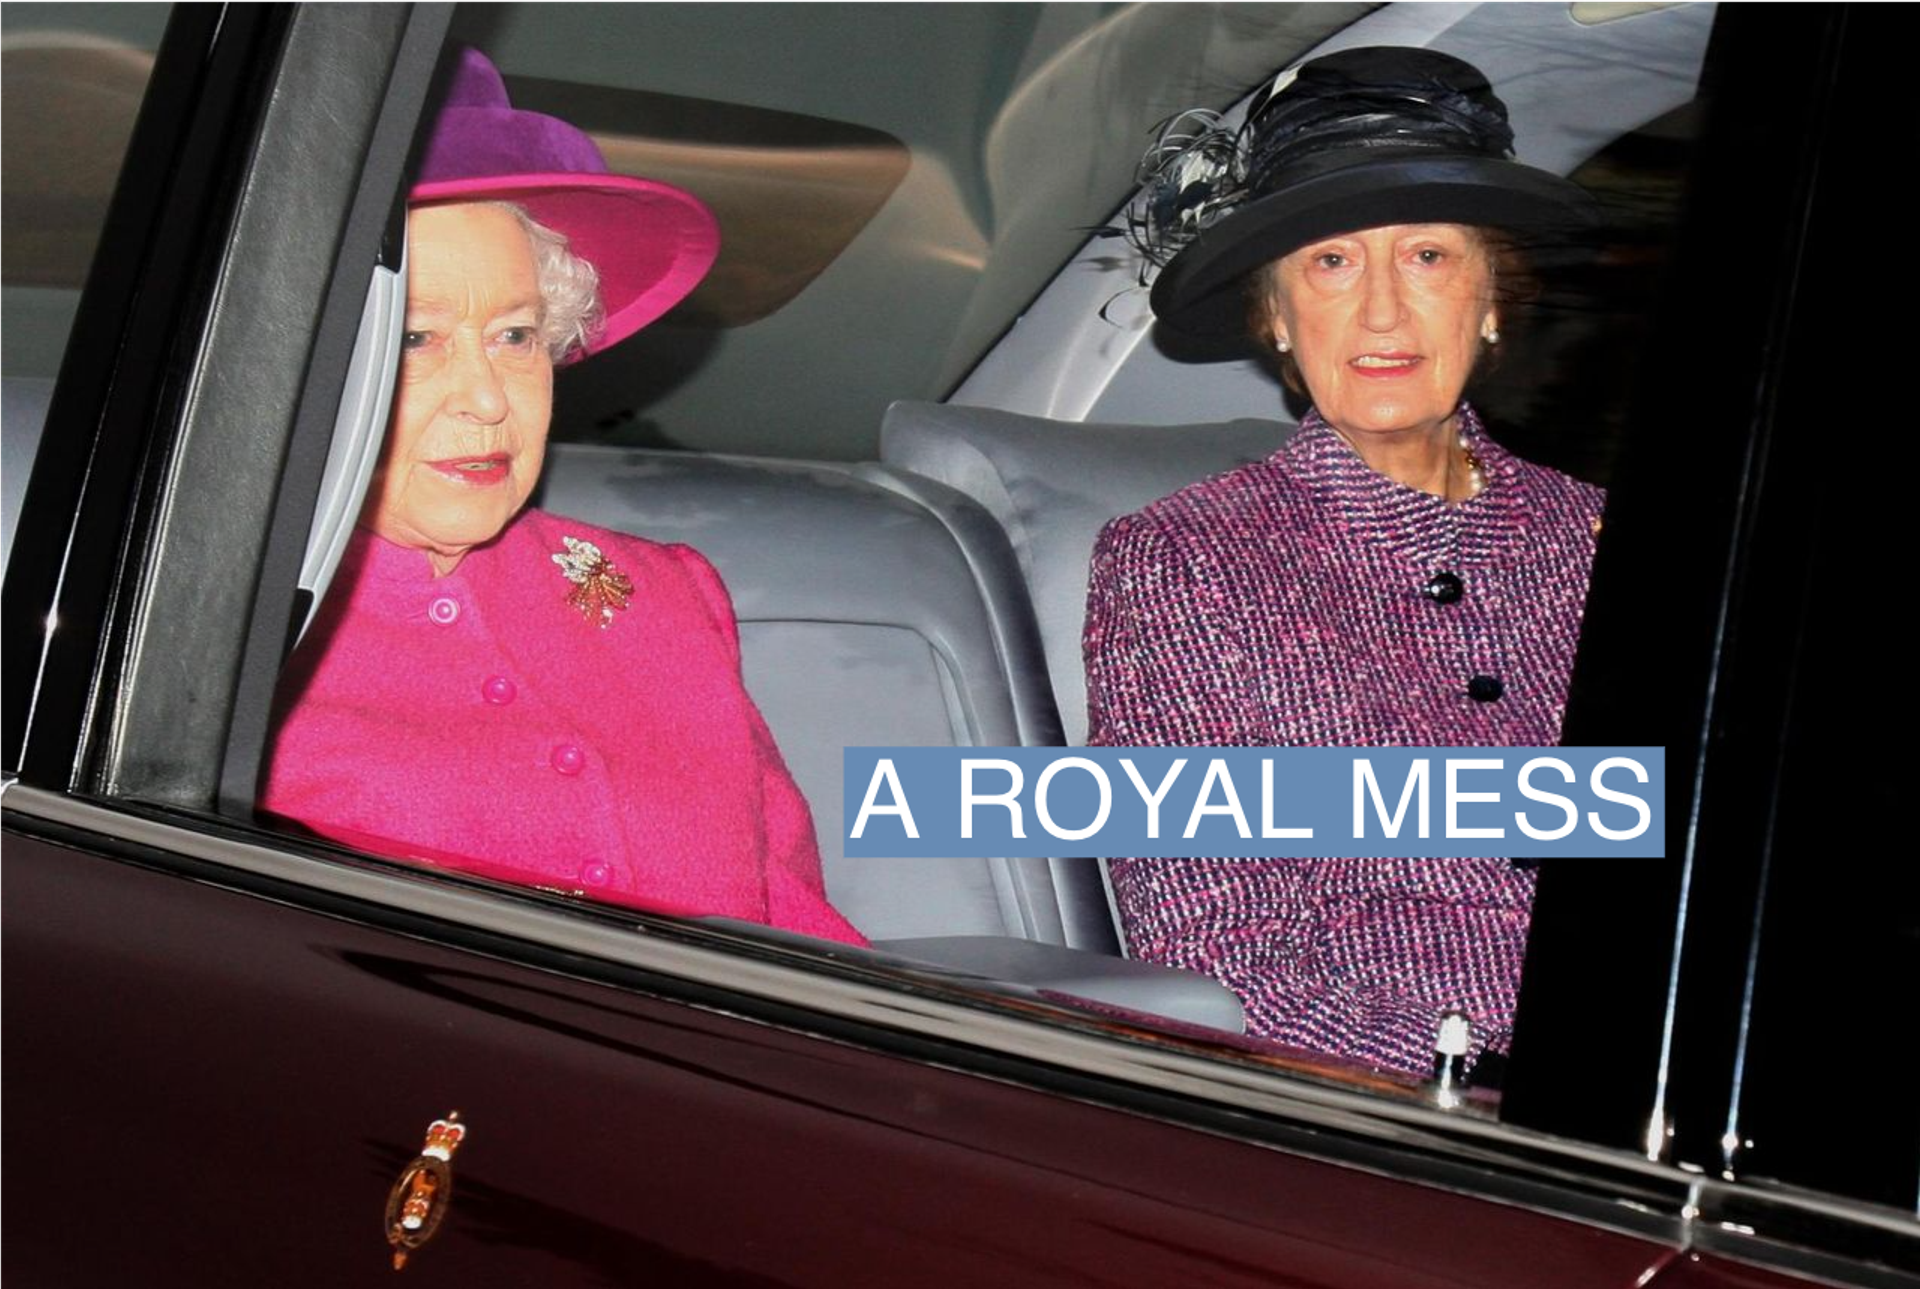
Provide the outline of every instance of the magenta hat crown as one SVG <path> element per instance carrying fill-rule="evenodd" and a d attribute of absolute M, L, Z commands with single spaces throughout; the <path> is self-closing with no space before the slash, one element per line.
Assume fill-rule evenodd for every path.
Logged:
<path fill-rule="evenodd" d="M 559 171 L 605 174 L 609 170 L 599 149 L 583 131 L 553 116 L 512 108 L 500 72 L 483 54 L 469 48 L 462 52 L 421 167 L 420 183 Z"/>
<path fill-rule="evenodd" d="M 499 70 L 477 49 L 463 52 L 425 152 L 410 203 L 499 200 L 523 205 L 535 220 L 567 236 L 573 252 L 599 271 L 605 322 L 586 352 L 598 352 L 646 326 L 691 292 L 714 262 L 720 244 L 717 222 L 704 204 L 682 189 L 661 182 L 610 173 L 598 148 L 584 132 L 559 118 L 511 107 Z"/>

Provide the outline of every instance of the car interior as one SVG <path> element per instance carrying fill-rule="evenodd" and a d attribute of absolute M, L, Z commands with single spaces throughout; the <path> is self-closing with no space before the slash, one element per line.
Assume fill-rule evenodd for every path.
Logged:
<path fill-rule="evenodd" d="M 1127 960 L 1097 859 L 873 860 L 843 854 L 842 748 L 1078 744 L 1087 730 L 1079 642 L 1088 555 L 1103 523 L 1190 483 L 1267 455 L 1283 442 L 1295 415 L 1267 365 L 1238 351 L 1192 352 L 1153 333 L 1137 261 L 1111 231 L 1154 117 L 1195 104 L 1235 114 L 1272 69 L 1347 46 L 1430 43 L 1486 68 L 1521 126 L 1521 158 L 1583 179 L 1623 207 L 1659 203 L 1661 165 L 1683 143 L 1713 6 L 1570 6 L 1409 6 L 1038 6 L 962 16 L 1002 97 L 982 106 L 980 84 L 830 86 L 795 66 L 779 84 L 739 85 L 752 45 L 791 36 L 792 6 L 672 6 L 620 20 L 652 24 L 647 54 L 618 65 L 594 14 L 528 5 L 461 11 L 452 41 L 484 47 L 520 97 L 588 125 L 616 165 L 684 184 L 714 203 L 739 250 L 678 313 L 609 362 L 558 380 L 554 442 L 536 504 L 590 523 L 699 549 L 724 575 L 740 619 L 744 675 L 813 811 L 830 897 L 884 954 L 967 976 L 1237 1032 L 1238 1000 L 1206 977 Z M 324 594 L 381 444 L 402 318 L 404 272 L 375 268 L 301 580 L 313 603 Z M 45 362 L 78 289 L 8 283 L 4 406 L 7 545 L 54 374 Z M 1574 304 L 1544 311 L 1530 343 L 1549 355 L 1605 344 L 1615 320 L 1573 288 Z M 1536 427 L 1591 395 L 1571 380 L 1500 383 L 1484 398 Z M 958 143 L 895 135 L 904 116 L 965 102 L 978 132 Z M 706 84 L 676 51 L 753 26 L 739 63 Z M 1604 483 L 1605 450 L 1547 435 L 1524 452 Z M 900 21 L 853 6 L 819 13 L 813 44 L 861 46 L 860 25 Z M 749 212 L 772 204 L 806 235 L 773 236 Z M 19 62 L 45 52 L 8 40 L 9 96 Z M 816 210 L 823 182 L 841 204 Z"/>

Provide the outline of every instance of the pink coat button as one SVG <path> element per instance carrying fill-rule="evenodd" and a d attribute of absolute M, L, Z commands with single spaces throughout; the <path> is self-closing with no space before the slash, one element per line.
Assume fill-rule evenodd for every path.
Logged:
<path fill-rule="evenodd" d="M 428 607 L 428 616 L 435 623 L 443 626 L 453 624 L 457 619 L 461 610 L 458 602 L 451 597 L 441 596 L 432 600 Z"/>
<path fill-rule="evenodd" d="M 551 754 L 550 761 L 553 769 L 564 775 L 578 775 L 585 768 L 586 758 L 582 749 L 576 745 L 568 743 L 555 746 Z"/>
<path fill-rule="evenodd" d="M 610 865 L 599 861 L 593 861 L 585 865 L 581 870 L 580 877 L 583 884 L 588 887 L 601 887 L 606 885 L 612 880 L 612 871 Z"/>
<path fill-rule="evenodd" d="M 517 695 L 517 688 L 512 680 L 505 676 L 496 675 L 487 679 L 482 686 L 482 693 L 487 703 L 494 705 L 504 705 L 512 703 Z"/>

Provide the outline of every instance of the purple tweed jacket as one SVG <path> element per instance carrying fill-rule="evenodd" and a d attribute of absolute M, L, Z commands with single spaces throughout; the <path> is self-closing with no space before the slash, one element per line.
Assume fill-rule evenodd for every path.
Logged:
<path fill-rule="evenodd" d="M 1486 490 L 1455 506 L 1374 473 L 1323 420 L 1311 412 L 1293 438 L 1269 459 L 1195 485 L 1107 525 L 1094 549 L 1084 641 L 1092 744 L 1123 746 L 1513 746 L 1557 743 L 1603 499 L 1602 490 L 1511 456 L 1486 437 L 1472 409 L 1461 409 L 1462 431 L 1485 468 Z M 1475 1052 L 1503 1045 L 1514 1006 L 1530 910 L 1533 876 L 1504 860 L 1276 859 L 1260 860 L 1115 859 L 1110 866 L 1120 914 L 1136 956 L 1207 972 L 1235 990 L 1246 1004 L 1249 1032 L 1299 1047 L 1414 1073 L 1429 1073 L 1438 1017 L 1457 1007 L 1473 1021 Z"/>

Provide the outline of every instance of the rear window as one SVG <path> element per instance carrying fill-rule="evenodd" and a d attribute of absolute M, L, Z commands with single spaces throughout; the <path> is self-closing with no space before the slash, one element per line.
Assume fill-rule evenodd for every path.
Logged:
<path fill-rule="evenodd" d="M 8 378 L 51 378 L 56 371 L 79 292 L 96 249 L 96 242 L 168 14 L 166 5 L 21 3 L 0 10 L 0 59 L 4 59 L 4 177 L 0 179 L 0 203 L 4 210 L 4 328 L 0 361 Z"/>

